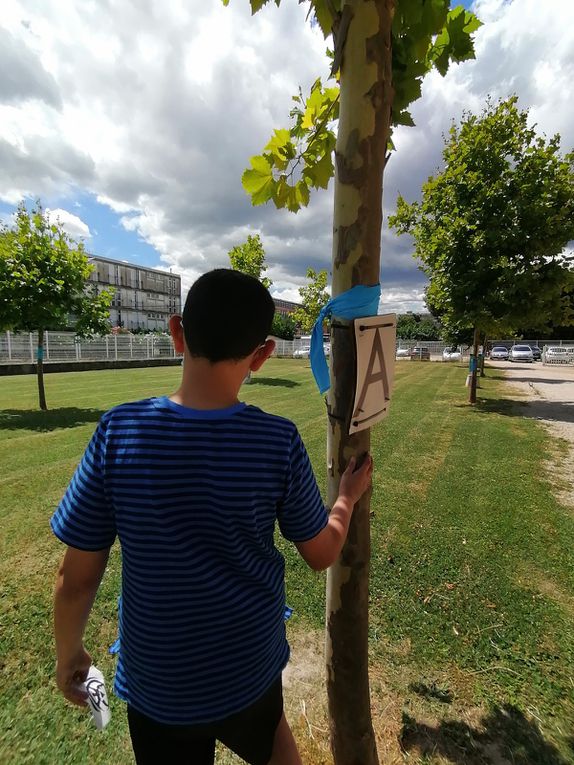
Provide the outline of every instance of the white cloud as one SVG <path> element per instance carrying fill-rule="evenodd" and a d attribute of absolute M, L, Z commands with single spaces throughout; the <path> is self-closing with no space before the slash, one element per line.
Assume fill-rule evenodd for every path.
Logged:
<path fill-rule="evenodd" d="M 319 32 L 305 21 L 306 7 L 293 2 L 267 6 L 252 18 L 247 0 L 237 0 L 225 9 L 219 1 L 183 0 L 89 3 L 78 0 L 5 0 L 0 25 L 9 44 L 2 51 L 4 69 L 21 61 L 9 83 L 0 84 L 0 199 L 14 204 L 23 196 L 73 199 L 76 192 L 90 193 L 121 216 L 122 224 L 157 249 L 163 266 L 181 272 L 185 287 L 207 268 L 228 264 L 227 251 L 252 233 L 261 233 L 276 294 L 296 301 L 307 267 L 331 268 L 332 193 L 320 193 L 298 217 L 269 207 L 252 208 L 239 182 L 250 155 L 260 152 L 274 128 L 285 125 L 298 84 L 307 89 L 318 74 L 326 74 L 325 44 Z M 487 94 L 504 97 L 516 91 L 522 108 L 531 107 L 531 118 L 546 135 L 560 131 L 565 150 L 574 145 L 570 103 L 574 95 L 574 4 L 569 0 L 477 0 L 476 11 L 485 24 L 476 35 L 477 60 L 453 67 L 445 79 L 432 73 L 424 83 L 423 98 L 412 108 L 417 127 L 396 130 L 397 152 L 389 164 L 385 179 L 385 211 L 393 210 L 398 190 L 409 200 L 419 195 L 422 181 L 439 165 L 443 131 L 466 109 L 480 110 Z M 404 310 L 421 310 L 425 280 L 412 257 L 412 242 L 385 230 L 382 251 L 382 282 L 386 301 Z"/>
<path fill-rule="evenodd" d="M 90 238 L 92 235 L 88 226 L 81 218 L 63 209 L 51 209 L 47 208 L 45 212 L 49 221 L 52 223 L 59 222 L 66 233 L 75 240 Z"/>
<path fill-rule="evenodd" d="M 383 289 L 381 299 L 379 306 L 379 313 L 391 313 L 404 314 L 410 311 L 416 313 L 420 313 L 426 311 L 424 300 L 424 291 L 419 289 L 396 291 Z"/>

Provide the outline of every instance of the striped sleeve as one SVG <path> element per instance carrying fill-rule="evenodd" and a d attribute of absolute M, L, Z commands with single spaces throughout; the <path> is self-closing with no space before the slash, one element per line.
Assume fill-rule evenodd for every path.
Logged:
<path fill-rule="evenodd" d="M 116 530 L 113 509 L 106 496 L 104 481 L 105 423 L 101 420 L 56 511 L 52 517 L 50 523 L 53 532 L 61 541 L 70 546 L 84 551 L 98 551 L 111 546 L 115 540 Z"/>
<path fill-rule="evenodd" d="M 298 432 L 296 430 L 291 446 L 287 471 L 288 477 L 285 495 L 278 509 L 278 517 L 279 527 L 283 536 L 291 542 L 303 542 L 312 539 L 325 527 L 328 521 L 328 516 L 317 485 L 306 449 Z"/>

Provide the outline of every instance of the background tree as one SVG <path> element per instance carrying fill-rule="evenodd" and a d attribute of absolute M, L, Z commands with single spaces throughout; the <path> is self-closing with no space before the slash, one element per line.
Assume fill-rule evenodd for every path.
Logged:
<path fill-rule="evenodd" d="M 382 179 L 393 125 L 413 125 L 408 106 L 420 97 L 423 77 L 435 66 L 444 75 L 451 60 L 460 61 L 474 57 L 471 34 L 480 25 L 475 16 L 461 7 L 449 10 L 449 0 L 311 0 L 310 7 L 325 36 L 333 36 L 332 74 L 340 79 L 325 89 L 318 79 L 307 98 L 295 96 L 291 128 L 276 130 L 261 155 L 251 158 L 251 168 L 244 172 L 242 182 L 254 205 L 271 201 L 294 212 L 308 203 L 311 188 L 325 188 L 335 173 L 332 265 L 333 297 L 357 285 L 379 284 L 382 213 Z M 368 666 L 368 592 L 370 555 L 369 496 L 364 496 L 355 508 L 347 540 L 339 561 L 327 571 L 327 601 L 326 662 L 332 750 L 336 765 L 377 763 L 377 753 L 370 712 Z M 327 462 L 329 466 L 327 503 L 332 504 L 338 495 L 340 478 L 351 455 L 359 456 L 370 449 L 370 430 L 348 435 L 354 396 L 356 359 L 351 322 L 336 317 L 337 331 L 331 331 L 331 388 L 328 394 Z M 253 13 L 259 10 L 268 0 L 250 0 Z M 339 118 L 336 137 L 331 121 Z"/>
<path fill-rule="evenodd" d="M 279 338 L 287 340 L 293 340 L 297 327 L 297 323 L 293 315 L 284 315 L 276 312 L 273 319 L 271 334 Z"/>
<path fill-rule="evenodd" d="M 415 253 L 430 281 L 427 293 L 427 303 L 432 311 L 439 312 L 444 325 L 456 332 L 473 328 L 475 355 L 482 335 L 513 333 L 519 326 L 539 326 L 560 322 L 566 304 L 563 296 L 565 281 L 569 279 L 574 259 L 564 249 L 574 236 L 574 153 L 561 157 L 559 135 L 547 140 L 528 126 L 528 113 L 517 108 L 517 99 L 513 97 L 495 104 L 489 102 L 481 115 L 465 114 L 459 127 L 452 126 L 443 151 L 444 168 L 422 186 L 422 202 L 408 203 L 399 195 L 396 214 L 388 222 L 400 233 L 411 233 L 415 241 Z M 476 402 L 476 373 L 472 374 L 470 401 Z"/>
<path fill-rule="evenodd" d="M 293 312 L 293 316 L 302 331 L 306 333 L 311 331 L 319 315 L 321 309 L 329 299 L 330 295 L 327 289 L 327 270 L 316 271 L 309 267 L 306 273 L 309 285 L 299 288 L 302 306 Z"/>
<path fill-rule="evenodd" d="M 73 316 L 77 335 L 104 334 L 110 330 L 109 311 L 112 298 L 112 291 L 86 290 L 86 282 L 93 269 L 81 243 L 76 243 L 65 233 L 61 223 L 50 223 L 39 202 L 29 214 L 23 202 L 18 206 L 14 227 L 0 231 L 0 330 L 37 332 L 37 368 L 39 405 L 42 410 L 47 410 L 43 377 L 44 331 L 66 328 Z"/>
<path fill-rule="evenodd" d="M 246 242 L 231 249 L 228 254 L 232 269 L 236 270 L 248 275 L 252 276 L 257 279 L 268 289 L 272 285 L 272 281 L 266 277 L 261 276 L 267 270 L 267 266 L 265 262 L 265 252 L 259 234 L 254 236 L 248 235 Z"/>
<path fill-rule="evenodd" d="M 439 340 L 441 336 L 439 325 L 432 320 L 427 318 L 422 318 L 417 314 L 404 314 L 397 317 L 397 337 L 401 339 L 430 341 Z"/>

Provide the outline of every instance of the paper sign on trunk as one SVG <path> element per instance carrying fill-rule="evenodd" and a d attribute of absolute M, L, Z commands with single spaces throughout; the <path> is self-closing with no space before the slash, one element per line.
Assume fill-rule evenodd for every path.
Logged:
<path fill-rule="evenodd" d="M 388 314 L 354 320 L 357 363 L 356 386 L 353 410 L 349 430 L 349 434 L 363 430 L 377 423 L 387 415 L 393 387 L 396 337 L 396 314 Z"/>

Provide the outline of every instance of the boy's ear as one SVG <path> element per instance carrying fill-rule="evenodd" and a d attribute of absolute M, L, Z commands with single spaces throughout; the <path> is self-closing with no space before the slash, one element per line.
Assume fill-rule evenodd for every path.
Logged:
<path fill-rule="evenodd" d="M 184 336 L 182 324 L 182 317 L 179 315 L 172 315 L 169 320 L 169 328 L 175 351 L 178 353 L 184 353 Z"/>
<path fill-rule="evenodd" d="M 250 371 L 257 371 L 272 354 L 275 348 L 275 341 L 271 339 L 267 339 L 261 347 L 257 349 L 250 365 Z"/>

